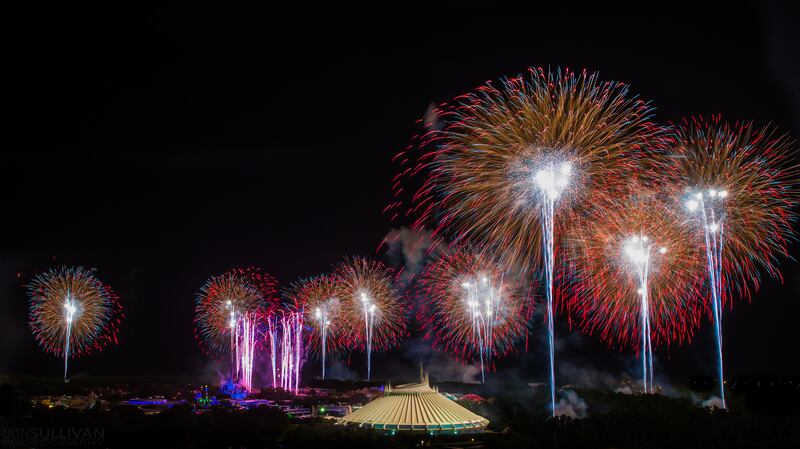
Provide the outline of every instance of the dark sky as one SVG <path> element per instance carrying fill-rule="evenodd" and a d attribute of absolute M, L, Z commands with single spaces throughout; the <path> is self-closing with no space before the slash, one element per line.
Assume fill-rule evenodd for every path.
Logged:
<path fill-rule="evenodd" d="M 258 265 L 286 285 L 299 277 L 321 273 L 347 254 L 371 254 L 393 225 L 380 212 L 390 198 L 391 156 L 405 146 L 415 131 L 414 123 L 432 102 L 441 102 L 493 78 L 518 73 L 533 65 L 598 70 L 602 78 L 627 81 L 641 97 L 654 101 L 658 121 L 676 120 L 685 115 L 721 113 L 730 118 L 772 122 L 797 137 L 800 131 L 800 15 L 778 4 L 720 7 L 642 11 L 614 8 L 588 10 L 463 9 L 389 8 L 370 11 L 205 9 L 201 7 L 41 7 L 4 13 L 0 25 L 9 33 L 2 50 L 3 157 L 0 166 L 4 231 L 0 236 L 0 372 L 58 374 L 60 361 L 39 352 L 27 329 L 24 292 L 17 279 L 58 263 L 97 267 L 99 277 L 118 291 L 127 312 L 119 346 L 73 365 L 76 371 L 95 374 L 200 372 L 205 362 L 192 337 L 193 296 L 207 277 L 237 266 Z M 785 283 L 768 281 L 752 303 L 740 302 L 725 320 L 727 365 L 729 374 L 798 374 L 796 318 L 799 314 L 800 265 L 784 261 Z M 713 372 L 710 326 L 705 324 L 691 345 L 657 352 L 664 371 L 676 376 Z M 571 354 L 574 363 L 601 364 L 620 355 L 587 338 Z M 544 359 L 529 353 L 506 363 L 542 376 Z"/>

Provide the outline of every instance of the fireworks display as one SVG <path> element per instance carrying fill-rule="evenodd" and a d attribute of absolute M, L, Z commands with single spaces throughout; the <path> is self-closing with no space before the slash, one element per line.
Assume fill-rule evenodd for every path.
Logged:
<path fill-rule="evenodd" d="M 339 285 L 330 276 L 318 276 L 307 280 L 304 280 L 292 286 L 287 296 L 294 309 L 302 312 L 304 316 L 304 322 L 312 329 L 307 338 L 309 352 L 320 357 L 322 364 L 322 379 L 325 379 L 326 357 L 330 354 L 335 354 L 341 351 L 346 345 L 344 338 L 346 333 L 347 321 L 342 319 L 344 312 Z"/>
<path fill-rule="evenodd" d="M 748 299 L 760 288 L 762 274 L 780 279 L 779 262 L 795 239 L 794 229 L 800 175 L 793 141 L 770 126 L 692 118 L 667 127 L 651 123 L 652 106 L 630 93 L 627 84 L 601 81 L 596 73 L 535 69 L 519 76 L 488 83 L 429 110 L 422 134 L 393 160 L 401 168 L 392 182 L 394 201 L 384 210 L 393 220 L 407 218 L 411 226 L 394 229 L 385 240 L 387 260 L 406 259 L 401 273 L 378 261 L 360 257 L 346 258 L 328 274 L 299 280 L 286 290 L 280 302 L 275 278 L 254 268 L 234 269 L 208 279 L 195 297 L 195 336 L 205 352 L 229 357 L 231 397 L 238 399 L 254 389 L 253 369 L 261 365 L 271 370 L 272 386 L 298 394 L 303 363 L 309 355 L 321 359 L 321 378 L 325 380 L 328 359 L 350 351 L 365 351 L 367 380 L 372 379 L 372 353 L 394 349 L 409 332 L 409 310 L 414 309 L 425 338 L 436 348 L 464 362 L 479 363 L 483 383 L 499 358 L 510 355 L 531 330 L 535 298 L 541 285 L 547 352 L 549 411 L 556 415 L 555 321 L 561 311 L 585 333 L 595 335 L 608 345 L 633 349 L 640 358 L 643 393 L 655 393 L 653 350 L 690 341 L 707 315 L 713 324 L 721 405 L 725 409 L 722 314 L 738 298 Z M 62 267 L 36 274 L 26 286 L 29 299 L 29 324 L 36 341 L 45 351 L 64 359 L 64 381 L 68 380 L 68 361 L 116 342 L 122 311 L 116 295 L 87 269 Z M 418 303 L 411 304 L 396 286 L 406 284 Z"/>
<path fill-rule="evenodd" d="M 726 124 L 717 116 L 709 122 L 702 119 L 687 120 L 678 126 L 668 144 L 661 172 L 672 194 L 673 204 L 683 206 L 687 223 L 700 238 L 698 245 L 703 248 L 716 341 L 718 375 L 723 409 L 725 407 L 721 319 L 723 306 L 734 297 L 749 297 L 751 290 L 760 284 L 760 269 L 774 277 L 781 277 L 777 267 L 777 255 L 787 256 L 788 240 L 794 237 L 791 224 L 797 218 L 793 209 L 798 198 L 796 187 L 799 173 L 789 139 L 768 126 L 759 128 L 747 123 Z"/>
<path fill-rule="evenodd" d="M 498 86 L 489 83 L 439 108 L 439 117 L 447 123 L 441 130 L 433 129 L 423 138 L 423 154 L 416 158 L 406 151 L 397 156 L 401 169 L 393 188 L 398 197 L 419 173 L 428 176 L 411 198 L 409 215 L 417 217 L 413 227 L 418 228 L 438 219 L 437 232 L 449 233 L 455 242 L 468 241 L 494 251 L 506 265 L 527 271 L 543 266 L 550 361 L 551 408 L 555 414 L 553 284 L 557 239 L 569 233 L 573 215 L 581 212 L 580 206 L 624 191 L 627 179 L 635 170 L 639 151 L 659 130 L 647 120 L 651 110 L 646 103 L 631 96 L 625 84 L 600 81 L 594 73 L 549 72 L 533 68 L 529 75 L 502 80 Z M 387 212 L 396 216 L 403 201 L 388 205 Z"/>
<path fill-rule="evenodd" d="M 379 262 L 359 257 L 347 259 L 336 267 L 334 276 L 341 285 L 341 295 L 346 315 L 350 324 L 346 338 L 351 347 L 363 349 L 367 356 L 367 381 L 371 376 L 371 356 L 373 351 L 383 351 L 396 345 L 405 334 L 408 321 L 405 306 L 393 286 L 393 274 L 389 268 Z M 361 324 L 355 327 L 354 323 Z"/>
<path fill-rule="evenodd" d="M 210 278 L 201 289 L 196 301 L 195 315 L 196 333 L 204 348 L 211 352 L 220 352 L 228 345 L 231 362 L 232 379 L 240 381 L 249 390 L 249 385 L 245 385 L 243 381 L 249 382 L 252 376 L 253 358 L 255 351 L 255 322 L 270 313 L 275 306 L 276 281 L 269 275 L 253 268 L 231 270 L 221 275 Z"/>
<path fill-rule="evenodd" d="M 59 267 L 37 274 L 27 286 L 29 298 L 29 324 L 35 338 L 41 347 L 47 352 L 64 358 L 64 380 L 67 380 L 69 358 L 82 356 L 101 349 L 110 343 L 117 343 L 117 332 L 121 317 L 121 307 L 114 292 L 98 280 L 93 273 L 82 268 Z"/>
<path fill-rule="evenodd" d="M 597 205 L 580 223 L 578 232 L 565 242 L 565 259 L 570 272 L 570 298 L 567 308 L 575 314 L 586 332 L 597 333 L 607 342 L 636 348 L 641 355 L 644 391 L 652 390 L 652 346 L 689 339 L 698 325 L 703 308 L 702 295 L 703 261 L 696 236 L 682 225 L 683 219 L 679 210 L 640 190 L 639 194 Z"/>
<path fill-rule="evenodd" d="M 428 338 L 437 346 L 464 360 L 479 359 L 481 366 L 482 379 L 485 380 L 484 365 L 489 364 L 493 358 L 507 354 L 525 334 L 532 309 L 532 303 L 526 295 L 519 280 L 509 276 L 508 272 L 490 256 L 468 248 L 456 248 L 447 255 L 441 256 L 429 264 L 422 276 L 422 296 L 418 317 Z"/>

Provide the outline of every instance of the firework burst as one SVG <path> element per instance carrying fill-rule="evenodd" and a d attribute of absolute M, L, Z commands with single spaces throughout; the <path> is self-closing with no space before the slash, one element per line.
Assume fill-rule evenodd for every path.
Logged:
<path fill-rule="evenodd" d="M 760 282 L 759 272 L 764 271 L 772 277 L 780 278 L 778 267 L 778 256 L 788 256 L 788 245 L 794 237 L 792 225 L 796 218 L 794 209 L 798 199 L 797 185 L 800 174 L 791 140 L 770 127 L 756 127 L 749 123 L 726 123 L 716 116 L 710 122 L 699 118 L 684 122 L 675 128 L 664 163 L 664 170 L 675 204 L 685 206 L 688 225 L 698 224 L 695 230 L 702 231 L 702 213 L 705 208 L 707 219 L 724 228 L 724 264 L 722 271 L 723 301 L 727 301 L 736 296 L 749 297 L 752 289 L 758 289 Z"/>
<path fill-rule="evenodd" d="M 491 359 L 508 354 L 525 334 L 532 309 L 532 302 L 524 293 L 527 289 L 493 258 L 484 253 L 463 247 L 457 247 L 447 254 L 438 257 L 427 266 L 421 277 L 422 297 L 418 317 L 428 338 L 437 346 L 463 360 L 479 359 L 484 377 L 484 363 L 491 363 Z"/>
<path fill-rule="evenodd" d="M 646 103 L 630 95 L 623 83 L 599 81 L 596 74 L 546 71 L 532 68 L 529 75 L 502 80 L 498 86 L 489 83 L 438 109 L 438 118 L 446 122 L 440 129 L 433 129 L 421 139 L 426 151 L 415 161 L 408 151 L 396 156 L 402 168 L 392 188 L 399 197 L 421 172 L 428 176 L 411 196 L 409 215 L 415 215 L 417 228 L 438 219 L 437 233 L 447 232 L 456 243 L 467 241 L 501 254 L 503 264 L 528 271 L 541 264 L 544 268 L 546 308 L 550 362 L 551 410 L 555 414 L 553 285 L 557 240 L 571 232 L 571 225 L 582 206 L 625 191 L 626 182 L 635 169 L 640 150 L 661 133 L 648 120 L 651 110 Z M 387 206 L 387 213 L 398 216 L 403 200 Z"/>
<path fill-rule="evenodd" d="M 597 205 L 578 224 L 579 229 L 565 243 L 564 261 L 571 278 L 569 299 L 567 307 L 579 320 L 584 331 L 599 334 L 604 341 L 614 345 L 631 346 L 641 354 L 645 392 L 652 388 L 652 346 L 690 339 L 699 323 L 703 308 L 702 293 L 704 264 L 696 236 L 682 225 L 683 218 L 680 212 L 654 196 L 641 192 L 620 201 L 610 201 Z"/>
<path fill-rule="evenodd" d="M 304 315 L 304 322 L 313 330 L 307 334 L 307 348 L 309 352 L 321 358 L 322 364 L 322 378 L 325 379 L 325 369 L 326 357 L 332 354 L 337 354 L 345 348 L 345 336 L 350 325 L 343 317 L 344 312 L 340 287 L 334 279 L 328 276 L 318 276 L 292 285 L 286 295 L 293 308 Z"/>
<path fill-rule="evenodd" d="M 358 257 L 346 259 L 336 267 L 334 276 L 341 287 L 341 295 L 346 322 L 350 324 L 346 339 L 351 347 L 364 349 L 367 355 L 367 380 L 371 375 L 371 355 L 373 351 L 384 351 L 396 345 L 405 334 L 408 322 L 405 305 L 393 287 L 393 272 L 380 262 Z"/>
<path fill-rule="evenodd" d="M 29 325 L 38 344 L 47 352 L 64 358 L 64 378 L 67 379 L 68 358 L 82 356 L 103 348 L 110 343 L 116 343 L 118 327 L 122 316 L 121 307 L 116 296 L 111 289 L 103 284 L 89 271 L 82 268 L 59 267 L 37 274 L 27 286 L 29 301 Z"/>
<path fill-rule="evenodd" d="M 799 173 L 791 142 L 786 135 L 780 135 L 771 126 L 756 127 L 749 123 L 726 124 L 717 116 L 708 122 L 700 118 L 684 122 L 675 128 L 673 136 L 667 143 L 663 165 L 664 183 L 671 189 L 673 204 L 686 206 L 686 224 L 702 237 L 698 246 L 704 249 L 713 323 L 715 327 L 718 376 L 723 409 L 725 406 L 721 318 L 724 305 L 735 296 L 749 297 L 752 290 L 760 286 L 760 270 L 779 279 L 778 256 L 787 256 L 787 244 L 794 236 L 792 224 L 796 217 L 794 210 L 798 199 L 797 186 Z"/>
<path fill-rule="evenodd" d="M 538 210 L 542 188 L 558 197 L 561 214 L 574 213 L 581 205 L 625 190 L 627 181 L 636 168 L 640 149 L 661 133 L 648 119 L 652 109 L 646 103 L 631 96 L 623 83 L 600 81 L 594 73 L 548 72 L 532 68 L 529 75 L 503 80 L 498 86 L 487 84 L 438 108 L 438 116 L 445 124 L 421 137 L 422 154 L 415 155 L 410 148 L 394 157 L 400 167 L 393 189 L 398 198 L 421 177 L 425 178 L 407 201 L 399 200 L 387 207 L 388 214 L 413 216 L 415 229 L 437 221 L 437 233 L 448 231 L 458 240 L 470 240 L 498 250 L 507 265 L 527 268 L 536 267 L 542 259 L 541 215 Z M 568 230 L 571 220 L 563 219 L 555 222 L 556 232 Z M 396 211 L 404 205 L 411 206 L 407 212 Z M 558 181 L 562 170 L 566 171 L 565 181 Z"/>
<path fill-rule="evenodd" d="M 258 316 L 265 316 L 276 306 L 276 282 L 273 277 L 254 268 L 245 269 L 233 269 L 221 275 L 211 277 L 202 287 L 196 299 L 195 315 L 196 335 L 204 349 L 209 352 L 222 352 L 230 343 L 233 327 L 246 314 L 254 314 Z"/>

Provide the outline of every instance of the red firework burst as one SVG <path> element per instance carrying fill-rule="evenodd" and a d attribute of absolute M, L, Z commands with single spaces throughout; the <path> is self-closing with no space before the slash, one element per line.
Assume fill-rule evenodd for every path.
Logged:
<path fill-rule="evenodd" d="M 69 334 L 69 357 L 80 357 L 102 349 L 108 345 L 118 343 L 118 330 L 123 314 L 118 298 L 111 288 L 99 281 L 92 272 L 83 268 L 60 267 L 37 274 L 27 285 L 29 300 L 29 325 L 37 342 L 46 352 L 60 357 L 64 355 L 66 339 Z M 67 306 L 71 309 L 70 319 L 67 321 Z"/>
<path fill-rule="evenodd" d="M 233 269 L 221 275 L 211 277 L 202 287 L 196 298 L 195 319 L 195 335 L 205 351 L 212 352 L 217 352 L 224 349 L 229 342 L 231 327 L 230 323 L 232 314 L 239 316 L 246 314 L 262 317 L 272 312 L 277 306 L 277 282 L 270 274 L 262 273 L 259 269 L 250 267 Z"/>
<path fill-rule="evenodd" d="M 395 274 L 391 269 L 380 262 L 361 257 L 346 258 L 336 268 L 333 276 L 340 287 L 342 302 L 342 320 L 347 323 L 348 329 L 345 339 L 350 348 L 362 350 L 367 348 L 369 332 L 371 334 L 371 351 L 384 351 L 397 345 L 405 335 L 408 323 L 406 304 L 393 285 Z"/>
<path fill-rule="evenodd" d="M 324 275 L 303 280 L 292 285 L 286 293 L 287 299 L 294 309 L 304 314 L 304 323 L 313 330 L 306 333 L 307 349 L 316 356 L 320 356 L 322 347 L 323 325 L 325 328 L 326 354 L 339 354 L 347 345 L 346 338 L 352 325 L 345 313 L 345 306 L 341 286 L 332 278 Z"/>
<path fill-rule="evenodd" d="M 672 204 L 684 212 L 684 224 L 702 237 L 704 226 L 708 226 L 719 242 L 720 272 L 719 287 L 723 302 L 730 301 L 731 296 L 750 298 L 751 290 L 758 290 L 762 270 L 772 277 L 781 278 L 778 266 L 779 256 L 788 257 L 788 245 L 795 237 L 792 224 L 798 218 L 795 210 L 798 200 L 798 183 L 800 176 L 794 144 L 787 135 L 778 133 L 774 127 L 768 126 L 757 127 L 751 123 L 729 123 L 716 116 L 709 120 L 693 118 L 676 125 L 670 139 L 665 142 L 663 157 L 658 159 L 660 167 L 656 172 Z M 705 243 L 701 240 L 700 245 L 705 251 Z M 712 238 L 708 241 L 713 245 L 716 239 Z"/>
<path fill-rule="evenodd" d="M 650 333 L 655 345 L 690 339 L 699 323 L 704 304 L 702 294 L 705 264 L 697 236 L 684 227 L 680 211 L 668 205 L 655 196 L 640 190 L 638 194 L 616 201 L 608 201 L 597 205 L 576 224 L 578 231 L 565 241 L 564 260 L 568 294 L 567 309 L 578 318 L 583 330 L 589 333 L 598 333 L 605 342 L 640 348 L 642 324 L 642 293 L 647 295 Z M 633 254 L 647 264 L 647 272 L 638 272 L 630 253 L 632 240 L 638 244 Z"/>
<path fill-rule="evenodd" d="M 569 183 L 560 187 L 556 235 L 560 238 L 571 230 L 572 216 L 599 198 L 619 195 L 636 169 L 644 148 L 661 135 L 662 129 L 649 121 L 651 106 L 630 94 L 624 83 L 601 81 L 595 73 L 563 71 L 551 72 L 538 68 L 527 74 L 487 84 L 438 107 L 434 117 L 426 118 L 426 134 L 415 137 L 413 145 L 393 158 L 400 168 L 391 188 L 397 200 L 384 209 L 392 218 L 410 217 L 416 230 L 425 227 L 436 229 L 434 237 L 446 232 L 457 243 L 466 242 L 496 251 L 507 265 L 526 270 L 535 268 L 542 257 L 542 231 L 534 176 L 545 167 L 570 167 Z"/>
<path fill-rule="evenodd" d="M 429 263 L 421 277 L 421 301 L 417 316 L 425 332 L 426 339 L 431 339 L 434 345 L 464 360 L 473 360 L 479 357 L 482 348 L 487 359 L 508 354 L 526 334 L 528 324 L 533 308 L 533 301 L 525 293 L 532 290 L 518 278 L 508 274 L 508 270 L 494 258 L 482 252 L 466 247 L 455 247 L 450 251 Z"/>

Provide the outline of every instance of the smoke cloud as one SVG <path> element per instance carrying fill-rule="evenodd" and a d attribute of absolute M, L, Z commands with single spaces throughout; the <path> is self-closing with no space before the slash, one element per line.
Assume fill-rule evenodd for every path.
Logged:
<path fill-rule="evenodd" d="M 480 378 L 480 367 L 473 364 L 463 363 L 453 359 L 451 355 L 435 350 L 422 337 L 418 336 L 403 343 L 402 347 L 405 366 L 398 368 L 395 372 L 409 372 L 410 368 L 417 370 L 420 363 L 429 375 L 432 381 L 439 382 L 452 381 L 466 383 L 478 383 Z"/>
<path fill-rule="evenodd" d="M 423 118 L 426 130 L 440 130 L 444 128 L 445 124 L 440 118 L 439 111 L 435 103 L 430 103 L 427 108 Z"/>
<path fill-rule="evenodd" d="M 359 378 L 358 373 L 347 366 L 344 361 L 337 359 L 328 359 L 326 369 L 326 378 L 345 380 L 355 380 Z"/>
<path fill-rule="evenodd" d="M 585 418 L 588 414 L 588 406 L 584 400 L 573 390 L 561 390 L 558 403 L 556 404 L 555 415 L 558 416 L 565 416 L 573 418 Z"/>
<path fill-rule="evenodd" d="M 722 409 L 722 402 L 721 398 L 716 396 L 713 396 L 707 400 L 703 401 L 702 402 L 702 406 L 708 408 L 715 408 Z"/>
<path fill-rule="evenodd" d="M 387 246 L 386 252 L 386 256 L 393 265 L 402 267 L 402 272 L 400 277 L 400 281 L 407 285 L 418 275 L 424 266 L 425 259 L 438 251 L 438 245 L 432 237 L 432 231 L 426 229 L 420 230 L 412 230 L 406 227 L 393 229 L 385 236 L 384 241 Z"/>

